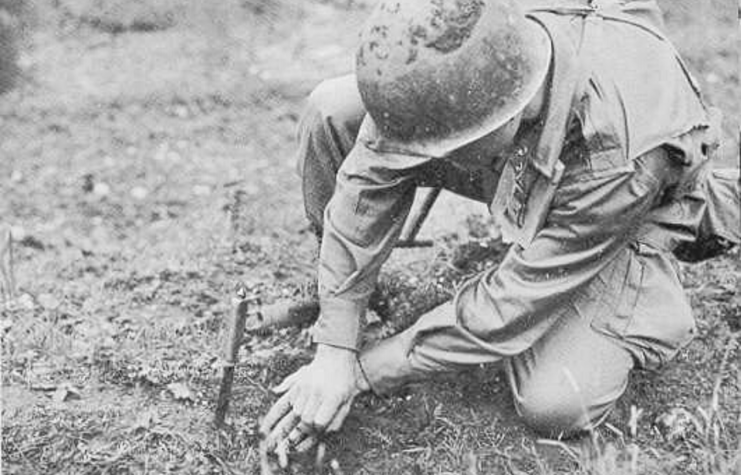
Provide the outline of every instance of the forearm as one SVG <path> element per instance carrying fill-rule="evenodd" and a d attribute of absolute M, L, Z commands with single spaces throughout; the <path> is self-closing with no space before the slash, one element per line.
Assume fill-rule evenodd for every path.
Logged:
<path fill-rule="evenodd" d="M 415 188 L 411 171 L 404 169 L 387 168 L 389 157 L 369 149 L 362 144 L 358 144 L 350 153 L 338 174 L 335 192 L 326 209 L 324 219 L 324 233 L 320 252 L 318 276 L 321 312 L 313 331 L 314 342 L 357 351 L 361 323 L 365 313 L 370 295 L 374 289 L 380 269 L 392 250 L 400 232 L 413 201 Z"/>

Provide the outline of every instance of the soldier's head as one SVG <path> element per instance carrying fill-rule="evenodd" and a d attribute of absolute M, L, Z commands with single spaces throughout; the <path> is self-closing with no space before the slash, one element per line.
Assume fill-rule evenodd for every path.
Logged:
<path fill-rule="evenodd" d="M 551 59 L 551 43 L 545 30 L 534 21 L 528 19 L 513 0 L 381 0 L 363 30 L 356 60 L 356 71 L 361 97 L 381 136 L 399 150 L 421 155 L 442 156 L 482 138 L 497 143 L 513 139 L 523 113 L 527 113 L 545 82 Z"/>

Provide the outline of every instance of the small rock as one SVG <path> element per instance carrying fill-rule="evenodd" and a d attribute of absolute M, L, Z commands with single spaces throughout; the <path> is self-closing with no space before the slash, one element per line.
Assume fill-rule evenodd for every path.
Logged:
<path fill-rule="evenodd" d="M 145 188 L 140 186 L 135 186 L 137 187 L 133 187 L 130 191 L 130 194 L 134 199 L 141 200 L 145 199 L 148 195 L 149 191 Z"/>
<path fill-rule="evenodd" d="M 701 432 L 701 425 L 698 419 L 694 415 L 684 408 L 676 407 L 668 410 L 659 415 L 655 421 L 655 425 L 667 440 L 675 440 L 684 438 L 694 429 Z"/>
<path fill-rule="evenodd" d="M 190 114 L 188 108 L 185 106 L 181 105 L 179 106 L 175 106 L 173 110 L 174 113 L 177 117 L 182 118 L 187 118 Z"/>
<path fill-rule="evenodd" d="M 366 313 L 366 321 L 368 325 L 379 324 L 377 323 L 382 323 L 382 320 L 375 311 L 369 309 Z"/>
<path fill-rule="evenodd" d="M 211 187 L 207 185 L 195 185 L 193 188 L 193 193 L 197 196 L 207 196 L 211 194 Z"/>
<path fill-rule="evenodd" d="M 26 293 L 22 293 L 15 301 L 15 303 L 19 308 L 27 310 L 32 310 L 36 307 L 36 303 L 34 299 L 30 294 Z"/>
<path fill-rule="evenodd" d="M 92 192 L 96 195 L 99 196 L 106 196 L 110 194 L 111 190 L 110 186 L 107 184 L 103 182 L 99 182 L 94 184 Z"/>
<path fill-rule="evenodd" d="M 57 403 L 62 403 L 68 400 L 77 400 L 81 399 L 81 395 L 79 390 L 69 383 L 65 383 L 57 387 L 56 391 L 52 394 L 52 400 Z"/>
<path fill-rule="evenodd" d="M 37 299 L 38 303 L 44 308 L 48 310 L 54 310 L 58 309 L 61 303 L 58 298 L 51 294 L 45 293 L 39 295 Z"/>
<path fill-rule="evenodd" d="M 24 177 L 23 173 L 17 170 L 15 170 L 11 173 L 10 180 L 13 183 L 18 183 L 22 181 Z"/>
<path fill-rule="evenodd" d="M 164 161 L 167 157 L 167 155 L 169 151 L 169 147 L 168 143 L 164 142 L 158 147 L 158 148 L 153 157 L 155 161 Z"/>
<path fill-rule="evenodd" d="M 195 396 L 192 391 L 186 383 L 182 382 L 175 382 L 167 385 L 167 390 L 171 393 L 175 400 L 182 401 L 195 401 Z"/>
<path fill-rule="evenodd" d="M 16 225 L 14 226 L 10 226 L 9 230 L 11 236 L 14 241 L 19 242 L 24 240 L 28 235 L 26 229 L 21 226 Z"/>

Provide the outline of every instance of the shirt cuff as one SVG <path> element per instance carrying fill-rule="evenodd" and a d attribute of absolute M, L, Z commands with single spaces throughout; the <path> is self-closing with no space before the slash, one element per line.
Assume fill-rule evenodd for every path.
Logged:
<path fill-rule="evenodd" d="M 409 354 L 413 346 L 408 332 L 404 332 L 379 342 L 375 345 L 362 351 L 358 358 L 361 369 L 372 391 L 376 394 L 382 396 L 387 395 L 408 383 L 420 378 L 421 372 L 413 366 L 409 358 Z"/>
<path fill-rule="evenodd" d="M 333 297 L 321 297 L 320 302 L 321 313 L 312 330 L 312 339 L 314 343 L 324 344 L 357 351 L 360 344 L 360 324 L 367 307 L 367 300 L 356 301 L 344 300 Z"/>

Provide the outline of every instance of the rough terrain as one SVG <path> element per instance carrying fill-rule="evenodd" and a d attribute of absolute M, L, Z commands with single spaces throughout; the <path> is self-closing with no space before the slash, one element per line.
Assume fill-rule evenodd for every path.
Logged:
<path fill-rule="evenodd" d="M 217 431 L 210 424 L 218 382 L 221 328 L 230 311 L 234 285 L 242 281 L 261 291 L 267 300 L 294 294 L 313 276 L 315 244 L 304 218 L 294 160 L 295 130 L 306 94 L 323 78 L 350 71 L 357 30 L 368 9 L 364 2 L 341 1 L 267 2 L 226 0 L 204 4 L 190 0 L 130 1 L 59 0 L 52 5 L 39 2 L 39 15 L 20 57 L 25 84 L 0 98 L 0 225 L 12 231 L 16 293 L 2 310 L 2 473 L 259 473 L 255 423 L 274 399 L 269 389 L 310 356 L 306 329 L 287 329 L 250 339 L 242 350 L 227 430 Z M 580 442 L 541 441 L 517 421 L 506 384 L 496 368 L 483 368 L 412 387 L 391 399 L 361 397 L 342 431 L 329 439 L 328 456 L 337 459 L 344 473 L 436 474 L 455 473 L 735 474 L 741 473 L 741 291 L 741 256 L 738 251 L 706 263 L 684 267 L 685 283 L 698 319 L 698 337 L 661 373 L 638 373 L 605 428 Z M 475 256 L 495 263 L 502 248 L 490 238 L 484 207 L 445 195 L 422 232 L 436 241 L 433 249 L 396 251 L 383 277 L 391 318 L 375 332 L 390 333 L 409 323 L 417 311 L 452 292 L 455 284 L 476 269 Z M 722 165 L 736 166 L 739 101 L 737 6 L 725 0 L 677 0 L 664 3 L 671 32 L 711 101 L 727 114 Z M 294 466 L 293 473 L 313 472 L 310 459 Z M 233 208 L 238 190 L 244 199 L 237 213 Z"/>

